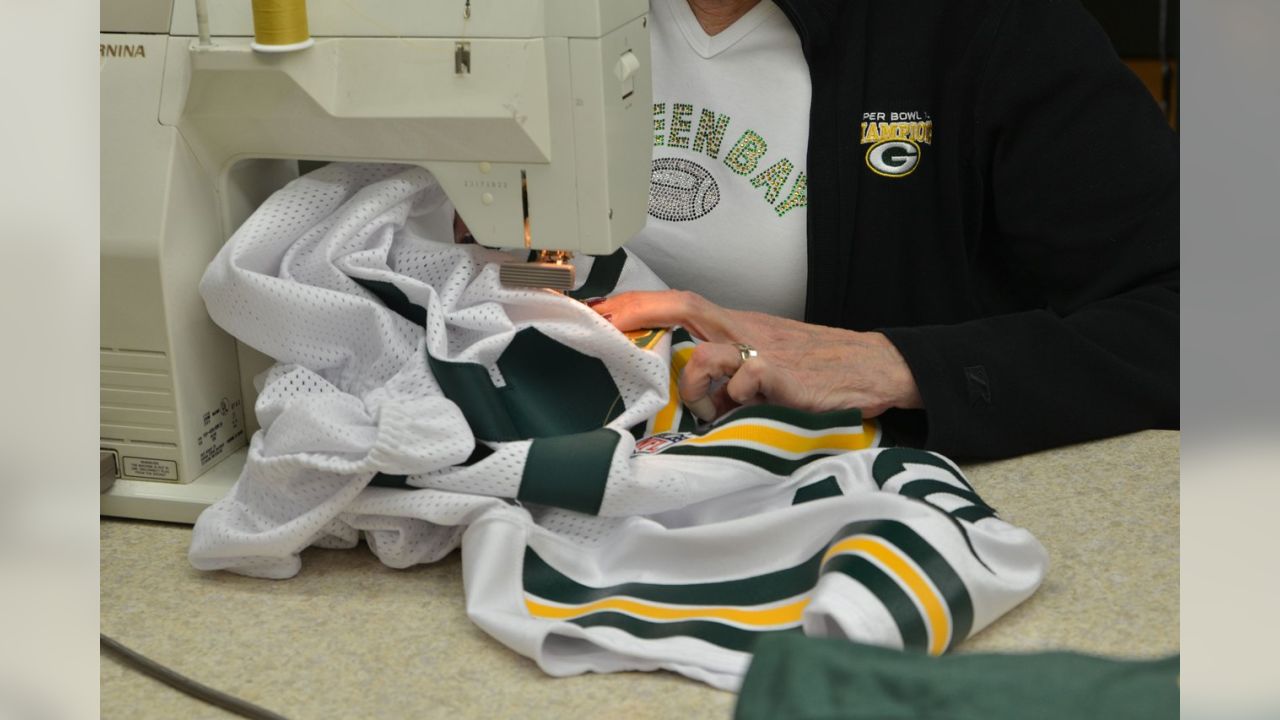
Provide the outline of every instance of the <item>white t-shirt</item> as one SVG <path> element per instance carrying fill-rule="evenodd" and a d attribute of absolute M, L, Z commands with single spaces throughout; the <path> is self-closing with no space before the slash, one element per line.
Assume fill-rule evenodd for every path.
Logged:
<path fill-rule="evenodd" d="M 705 33 L 685 0 L 650 0 L 650 18 L 654 95 L 654 155 L 649 217 L 646 226 L 627 246 L 672 287 L 696 291 L 718 304 L 735 309 L 755 310 L 797 319 L 804 315 L 807 277 L 806 162 L 811 84 L 799 39 L 789 20 L 773 2 L 765 0 L 715 37 Z"/>

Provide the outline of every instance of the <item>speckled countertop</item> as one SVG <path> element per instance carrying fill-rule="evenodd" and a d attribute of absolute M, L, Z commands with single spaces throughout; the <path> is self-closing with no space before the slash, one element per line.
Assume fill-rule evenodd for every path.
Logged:
<path fill-rule="evenodd" d="M 308 550 L 299 576 L 284 582 L 194 571 L 184 558 L 191 529 L 185 526 L 104 519 L 101 524 L 101 628 L 104 633 L 205 683 L 260 704 L 291 718 L 729 718 L 736 696 L 663 672 L 548 678 L 530 661 L 493 641 L 466 618 L 461 587 L 461 564 L 456 554 L 435 565 L 397 571 L 382 566 L 364 547 L 350 551 Z M 1037 595 L 962 646 L 962 651 L 1028 651 L 1061 648 L 1111 655 L 1158 656 L 1179 651 L 1179 434 L 1153 431 L 999 462 L 969 465 L 965 469 L 977 489 L 1006 519 L 1030 529 L 1048 549 L 1052 568 Z M 231 715 L 177 693 L 103 655 L 101 670 L 102 718 L 223 718 Z"/>

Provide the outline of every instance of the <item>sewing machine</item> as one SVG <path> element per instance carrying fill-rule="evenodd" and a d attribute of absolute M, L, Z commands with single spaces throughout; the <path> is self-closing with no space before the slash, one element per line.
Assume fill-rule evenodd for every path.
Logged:
<path fill-rule="evenodd" d="M 238 476 L 254 429 L 252 379 L 271 361 L 238 343 L 211 322 L 196 289 L 200 276 L 221 245 L 264 199 L 298 174 L 298 161 L 373 161 L 418 164 L 433 172 L 478 243 L 548 252 L 539 264 L 503 268 L 504 282 L 557 286 L 572 281 L 571 253 L 609 254 L 643 227 L 647 205 L 653 124 L 646 0 L 312 0 L 306 5 L 313 45 L 290 52 L 263 52 L 252 47 L 255 28 L 249 0 L 214 0 L 204 16 L 191 0 L 101 0 L 101 446 L 105 466 L 119 479 L 102 495 L 101 514 L 188 523 L 225 493 Z"/>

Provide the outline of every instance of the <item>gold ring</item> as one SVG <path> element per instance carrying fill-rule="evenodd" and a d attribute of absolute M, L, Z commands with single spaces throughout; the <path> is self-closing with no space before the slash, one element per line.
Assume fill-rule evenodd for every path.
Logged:
<path fill-rule="evenodd" d="M 742 364 L 748 360 L 759 356 L 758 351 L 749 345 L 742 343 L 733 343 L 733 346 L 738 350 Z"/>

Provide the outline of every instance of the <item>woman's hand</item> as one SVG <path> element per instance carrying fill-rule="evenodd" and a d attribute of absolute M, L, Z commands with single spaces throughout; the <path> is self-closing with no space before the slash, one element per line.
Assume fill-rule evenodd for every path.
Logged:
<path fill-rule="evenodd" d="M 591 305 L 622 332 L 643 328 L 682 326 L 700 340 L 678 382 L 682 400 L 705 421 L 739 405 L 771 403 L 814 412 L 860 407 L 865 417 L 873 417 L 892 407 L 915 408 L 923 406 L 912 374 L 901 354 L 882 333 L 865 333 L 808 324 L 761 313 L 730 310 L 714 304 L 693 292 L 667 291 L 623 293 Z M 735 342 L 754 347 L 759 356 L 744 361 Z"/>

